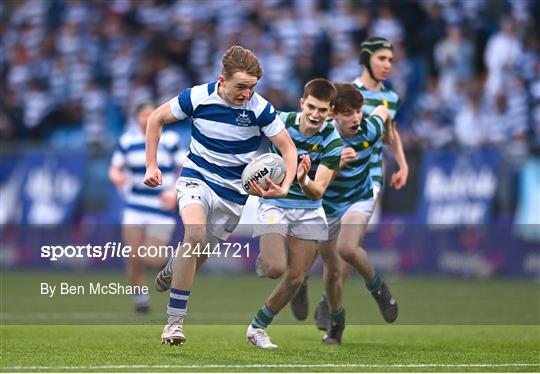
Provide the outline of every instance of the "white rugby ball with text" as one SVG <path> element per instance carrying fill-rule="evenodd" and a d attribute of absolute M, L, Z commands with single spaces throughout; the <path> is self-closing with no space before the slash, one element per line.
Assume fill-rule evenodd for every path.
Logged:
<path fill-rule="evenodd" d="M 285 163 L 282 157 L 273 153 L 266 153 L 257 157 L 246 166 L 242 174 L 242 183 L 244 190 L 250 194 L 253 194 L 249 186 L 249 182 L 253 180 L 265 190 L 269 187 L 264 177 L 269 177 L 274 183 L 279 184 L 283 181 L 286 171 Z"/>

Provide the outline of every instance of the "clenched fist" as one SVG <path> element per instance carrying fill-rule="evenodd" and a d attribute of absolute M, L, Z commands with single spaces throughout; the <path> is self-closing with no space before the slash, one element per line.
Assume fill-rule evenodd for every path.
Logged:
<path fill-rule="evenodd" d="M 153 167 L 147 167 L 145 176 L 144 180 L 144 184 L 150 187 L 156 187 L 161 185 L 162 183 L 162 174 L 160 170 L 157 166 Z"/>

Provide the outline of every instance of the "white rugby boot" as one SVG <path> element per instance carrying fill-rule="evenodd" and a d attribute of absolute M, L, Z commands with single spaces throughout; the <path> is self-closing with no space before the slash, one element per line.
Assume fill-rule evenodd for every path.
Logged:
<path fill-rule="evenodd" d="M 178 345 L 181 346 L 185 343 L 186 339 L 183 330 L 183 325 L 176 323 L 171 323 L 173 324 L 168 324 L 164 326 L 163 332 L 161 335 L 161 344 L 169 344 L 172 346 Z"/>
<path fill-rule="evenodd" d="M 261 349 L 275 349 L 279 347 L 276 345 L 271 342 L 269 337 L 264 329 L 259 329 L 255 328 L 250 324 L 248 327 L 246 334 L 246 342 L 255 346 Z"/>

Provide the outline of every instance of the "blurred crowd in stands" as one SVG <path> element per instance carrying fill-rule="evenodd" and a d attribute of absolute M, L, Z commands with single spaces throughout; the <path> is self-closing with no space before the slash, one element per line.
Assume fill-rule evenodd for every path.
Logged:
<path fill-rule="evenodd" d="M 222 53 L 231 45 L 238 44 L 254 50 L 262 62 L 264 74 L 258 91 L 273 102 L 278 110 L 296 109 L 304 83 L 315 77 L 326 77 L 334 81 L 351 81 L 362 73 L 358 58 L 358 47 L 362 40 L 373 35 L 387 37 L 394 45 L 394 70 L 388 83 L 401 97 L 403 105 L 398 121 L 405 147 L 435 148 L 448 146 L 477 147 L 487 144 L 499 144 L 502 151 L 520 159 L 540 145 L 540 63 L 538 31 L 540 0 L 401 0 L 397 1 L 335 0 L 247 0 L 21 0 L 0 2 L 1 75 L 0 139 L 52 141 L 62 133 L 73 144 L 90 143 L 108 151 L 113 147 L 120 132 L 130 124 L 134 107 L 143 100 L 155 99 L 159 104 L 176 95 L 185 87 L 218 79 Z"/>

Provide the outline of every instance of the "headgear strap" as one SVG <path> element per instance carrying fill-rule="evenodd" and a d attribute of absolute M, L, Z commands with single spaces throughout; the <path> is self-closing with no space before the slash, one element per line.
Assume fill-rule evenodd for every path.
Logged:
<path fill-rule="evenodd" d="M 381 49 L 388 49 L 393 51 L 393 47 L 390 42 L 386 39 L 381 37 L 370 37 L 360 44 L 360 64 L 364 65 L 368 71 L 370 75 L 375 81 L 379 81 L 374 75 L 372 69 L 370 65 L 370 59 L 373 54 L 377 51 Z"/>

